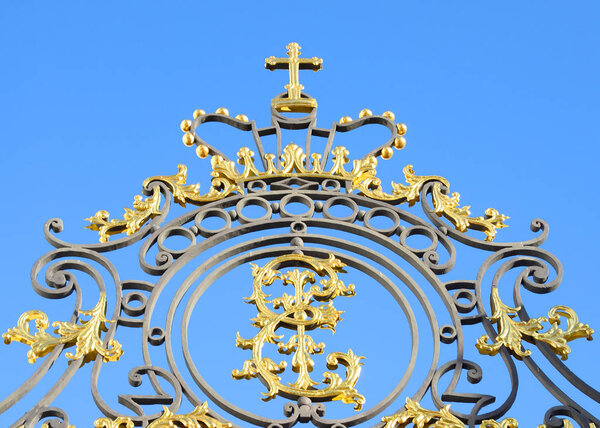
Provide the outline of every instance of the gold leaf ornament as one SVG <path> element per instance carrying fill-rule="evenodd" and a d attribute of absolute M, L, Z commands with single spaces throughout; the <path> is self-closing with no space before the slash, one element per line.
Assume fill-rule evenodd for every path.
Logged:
<path fill-rule="evenodd" d="M 491 207 L 487 209 L 484 216 L 470 217 L 469 206 L 459 207 L 459 193 L 445 194 L 441 187 L 449 188 L 449 183 L 445 178 L 433 175 L 427 176 L 417 176 L 410 164 L 402 169 L 407 184 L 392 183 L 392 193 L 385 192 L 377 175 L 378 159 L 374 156 L 368 156 L 363 159 L 352 161 L 352 169 L 348 172 L 345 167 L 349 162 L 349 152 L 344 146 L 337 146 L 331 150 L 332 166 L 329 171 L 324 171 L 320 154 L 314 152 L 311 156 L 312 162 L 307 166 L 304 150 L 294 143 L 290 143 L 283 150 L 280 167 L 275 165 L 275 155 L 265 154 L 267 168 L 263 172 L 256 166 L 253 151 L 244 146 L 237 152 L 238 164 L 244 169 L 240 173 L 234 162 L 226 160 L 220 155 L 211 156 L 211 187 L 206 194 L 199 194 L 199 184 L 187 184 L 187 167 L 182 164 L 178 165 L 178 173 L 170 176 L 156 176 L 146 179 L 143 184 L 146 188 L 152 181 L 161 182 L 172 192 L 175 202 L 185 207 L 187 202 L 197 205 L 222 199 L 234 193 L 245 194 L 244 183 L 257 179 L 270 180 L 280 178 L 298 177 L 341 180 L 350 182 L 350 190 L 358 191 L 367 198 L 412 205 L 419 201 L 421 190 L 426 183 L 434 182 L 432 193 L 434 211 L 439 216 L 445 216 L 460 232 L 465 232 L 469 229 L 484 231 L 487 241 L 493 241 L 497 229 L 506 227 L 505 220 L 509 218 Z M 140 195 L 135 197 L 133 209 L 126 208 L 124 218 L 109 220 L 108 212 L 102 210 L 86 220 L 90 221 L 88 228 L 99 231 L 101 242 L 107 242 L 110 236 L 125 232 L 129 235 L 140 229 L 146 222 L 160 213 L 160 190 L 154 186 L 153 195 L 144 200 Z"/>
<path fill-rule="evenodd" d="M 385 423 L 384 428 L 403 428 L 410 424 L 417 428 L 467 428 L 467 426 L 459 419 L 450 413 L 450 406 L 448 405 L 439 410 L 431 411 L 420 406 L 418 402 L 412 400 L 408 397 L 406 400 L 405 410 L 390 416 L 384 416 L 381 420 Z M 517 428 L 518 424 L 516 420 L 512 418 L 507 418 L 499 422 L 493 419 L 481 421 L 480 428 Z"/>
<path fill-rule="evenodd" d="M 197 407 L 191 412 L 187 414 L 178 415 L 170 411 L 167 407 L 163 406 L 163 413 L 160 417 L 149 424 L 146 428 L 230 428 L 234 425 L 228 422 L 222 422 L 208 415 L 208 406 L 206 402 Z M 94 423 L 94 428 L 134 428 L 134 423 L 130 418 L 124 417 L 120 417 L 114 420 L 104 417 L 96 419 Z"/>
<path fill-rule="evenodd" d="M 495 237 L 497 230 L 508 226 L 503 222 L 510 217 L 499 213 L 495 208 L 488 208 L 485 212 L 485 216 L 471 217 L 470 206 L 459 207 L 459 201 L 460 195 L 456 192 L 452 193 L 450 197 L 442 192 L 440 183 L 435 183 L 432 192 L 434 211 L 439 216 L 443 216 L 450 220 L 459 232 L 465 232 L 469 229 L 483 231 L 486 235 L 485 241 L 492 241 Z"/>
<path fill-rule="evenodd" d="M 523 349 L 522 340 L 532 342 L 536 340 L 546 343 L 555 354 L 559 355 L 561 359 L 566 360 L 571 350 L 567 342 L 580 338 L 592 339 L 593 329 L 588 325 L 580 322 L 575 312 L 569 307 L 560 305 L 552 307 L 548 313 L 548 317 L 531 318 L 527 321 L 514 321 L 520 307 L 513 308 L 503 303 L 499 297 L 498 288 L 494 287 L 491 292 L 491 306 L 493 313 L 489 318 L 491 322 L 497 324 L 498 334 L 492 343 L 488 335 L 482 335 L 477 341 L 476 346 L 481 354 L 490 355 L 496 355 L 502 347 L 506 347 L 519 359 L 531 355 L 531 351 Z M 567 320 L 567 328 L 563 331 L 559 326 L 562 317 Z M 547 322 L 551 324 L 549 329 L 545 332 L 540 332 L 543 328 L 542 322 Z"/>
<path fill-rule="evenodd" d="M 10 329 L 2 335 L 5 343 L 9 344 L 13 341 L 21 342 L 31 347 L 27 354 L 29 363 L 34 363 L 37 359 L 49 354 L 57 345 L 75 346 L 75 353 L 69 352 L 65 353 L 66 359 L 75 360 L 84 357 L 84 363 L 94 360 L 97 355 L 102 355 L 105 362 L 118 360 L 123 353 L 120 343 L 112 338 L 106 347 L 99 335 L 107 330 L 105 323 L 115 322 L 105 318 L 106 308 L 106 296 L 101 292 L 99 300 L 95 307 L 88 311 L 80 310 L 79 314 L 91 317 L 86 321 L 80 320 L 81 324 L 58 321 L 53 322 L 51 326 L 56 327 L 55 333 L 59 336 L 54 336 L 45 331 L 49 325 L 48 317 L 44 312 L 37 310 L 27 311 L 20 316 L 16 327 Z M 36 333 L 30 333 L 30 322 L 35 321 Z"/>
<path fill-rule="evenodd" d="M 128 236 L 134 233 L 138 230 L 149 220 L 160 213 L 160 203 L 161 199 L 159 187 L 154 187 L 152 195 L 145 199 L 140 195 L 134 196 L 133 209 L 125 208 L 125 213 L 122 219 L 113 219 L 109 220 L 110 215 L 108 211 L 100 210 L 94 216 L 84 219 L 92 223 L 85 228 L 98 231 L 100 238 L 100 242 L 108 242 L 110 236 L 125 232 Z"/>

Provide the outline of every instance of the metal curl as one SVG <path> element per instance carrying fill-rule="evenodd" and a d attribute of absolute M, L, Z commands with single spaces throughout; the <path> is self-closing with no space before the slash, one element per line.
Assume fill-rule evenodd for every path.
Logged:
<path fill-rule="evenodd" d="M 67 248 L 92 250 L 98 253 L 109 252 L 129 246 L 139 241 L 158 228 L 169 213 L 172 195 L 164 183 L 158 182 L 152 182 L 151 188 L 157 186 L 159 187 L 160 193 L 163 197 L 164 201 L 163 205 L 160 209 L 160 213 L 148 222 L 142 226 L 139 230 L 132 234 L 115 240 L 103 243 L 85 244 L 77 244 L 64 241 L 55 236 L 53 233 L 61 233 L 64 229 L 64 224 L 61 218 L 52 218 L 47 221 L 44 226 L 44 236 L 47 241 L 56 248 Z M 143 192 L 146 193 L 146 188 Z"/>
<path fill-rule="evenodd" d="M 524 286 L 528 291 L 538 294 L 545 294 L 553 291 L 559 286 L 562 281 L 563 268 L 559 260 L 552 254 L 538 250 L 538 252 L 528 253 L 533 256 L 518 255 L 518 251 L 512 254 L 514 258 L 505 262 L 498 268 L 493 277 L 492 286 L 497 287 L 501 279 L 507 272 L 516 268 L 524 268 L 519 274 L 514 287 Z M 555 275 L 554 279 L 549 280 L 551 271 L 549 265 L 553 268 Z"/>
<path fill-rule="evenodd" d="M 502 264 L 495 272 L 492 282 L 492 286 L 497 286 L 504 275 L 509 271 L 515 268 L 526 267 L 519 276 L 516 286 L 523 285 L 530 291 L 540 294 L 547 293 L 556 289 L 562 281 L 563 271 L 562 265 L 558 259 L 552 254 L 544 250 L 534 247 L 515 247 L 511 248 L 505 248 L 495 252 L 483 262 L 477 274 L 476 283 L 476 293 L 478 297 L 478 306 L 482 313 L 486 313 L 482 304 L 481 283 L 488 270 L 497 262 L 507 258 L 514 257 L 514 258 Z M 555 272 L 555 277 L 549 281 L 549 264 Z M 535 279 L 530 281 L 530 277 Z"/>
<path fill-rule="evenodd" d="M 541 263 L 534 261 L 533 264 L 523 271 L 521 275 L 521 284 L 528 290 L 535 293 L 547 293 L 552 291 L 560 284 L 556 284 L 555 288 L 553 283 L 548 284 L 548 279 L 550 275 L 550 270 L 547 264 Z"/>
<path fill-rule="evenodd" d="M 118 274 L 112 263 L 95 251 L 85 249 L 77 247 L 75 248 L 65 248 L 54 250 L 46 254 L 36 261 L 31 270 L 31 279 L 34 290 L 43 297 L 52 298 L 62 298 L 70 294 L 76 287 L 77 282 L 74 274 L 67 271 L 74 270 L 82 272 L 90 276 L 96 284 L 100 293 L 105 293 L 105 287 L 103 278 L 99 272 L 93 267 L 87 263 L 81 261 L 82 258 L 95 262 L 102 266 L 108 272 L 112 279 L 118 292 L 118 299 L 120 299 L 120 292 Z M 46 282 L 50 288 L 44 287 L 37 281 L 37 276 L 44 266 L 58 259 L 54 264 L 50 266 L 46 272 Z M 77 257 L 77 259 L 65 260 L 58 260 L 70 257 Z"/>
<path fill-rule="evenodd" d="M 435 250 L 429 250 L 424 253 L 422 259 L 424 264 L 432 271 L 437 274 L 441 274 L 446 273 L 451 270 L 454 264 L 454 259 L 450 258 L 449 260 L 442 264 L 439 263 L 440 257 L 439 253 Z"/>
<path fill-rule="evenodd" d="M 25 428 L 32 428 L 37 424 L 41 422 L 43 423 L 42 427 L 53 428 L 73 428 L 69 423 L 69 418 L 67 413 L 62 409 L 55 407 L 45 407 L 38 410 L 34 414 L 30 415 L 25 419 L 21 419 L 12 426 L 17 426 Z M 50 420 L 42 420 L 48 418 L 54 418 Z"/>
<path fill-rule="evenodd" d="M 60 263 L 56 263 L 46 270 L 45 277 L 45 283 L 50 289 L 40 286 L 37 282 L 33 284 L 35 291 L 40 295 L 47 298 L 55 299 L 67 297 L 73 292 L 78 285 L 76 277 L 69 272 L 65 271 L 68 267 L 64 261 Z M 92 271 L 88 272 L 93 274 Z"/>
<path fill-rule="evenodd" d="M 436 231 L 438 241 L 444 248 L 448 254 L 448 258 L 446 262 L 440 264 L 440 253 L 438 249 L 428 251 L 424 254 L 422 259 L 425 265 L 427 265 L 435 274 L 440 275 L 450 272 L 456 263 L 456 250 L 454 246 L 445 234 L 441 231 Z"/>
<path fill-rule="evenodd" d="M 469 360 L 464 360 L 462 357 L 444 364 L 436 371 L 431 383 L 431 394 L 434 404 L 440 409 L 450 402 L 473 403 L 470 413 L 461 413 L 451 408 L 450 413 L 465 422 L 472 426 L 479 424 L 484 420 L 493 419 L 498 419 L 507 413 L 515 402 L 518 386 L 518 376 L 516 368 L 512 359 L 508 357 L 503 358 L 510 378 L 510 383 L 511 391 L 506 399 L 501 403 L 496 405 L 493 409 L 489 409 L 484 413 L 480 414 L 481 410 L 485 407 L 495 403 L 497 397 L 483 393 L 465 393 L 456 391 L 457 386 L 462 374 L 463 370 L 467 370 L 467 381 L 472 384 L 478 384 L 483 378 L 483 370 L 479 364 Z M 455 371 L 449 385 L 441 395 L 439 392 L 438 385 L 442 376 L 451 371 Z"/>
<path fill-rule="evenodd" d="M 175 259 L 175 258 L 172 253 L 165 251 L 159 251 L 156 256 L 155 259 L 157 266 L 161 268 L 161 270 L 165 270 L 172 264 Z"/>
<path fill-rule="evenodd" d="M 560 418 L 560 416 L 567 417 L 577 422 L 581 428 L 589 428 L 593 420 L 591 420 L 572 407 L 566 406 L 556 406 L 549 409 L 544 416 L 544 424 L 549 428 L 564 428 L 564 418 Z"/>
<path fill-rule="evenodd" d="M 479 383 L 482 379 L 483 375 L 483 371 L 479 365 L 475 363 L 471 363 L 473 364 L 466 364 L 467 368 L 468 367 L 467 376 L 469 383 L 474 384 Z M 467 366 L 471 365 L 470 367 Z"/>
<path fill-rule="evenodd" d="M 472 237 L 464 233 L 454 229 L 454 227 L 436 215 L 429 202 L 428 198 L 432 193 L 435 182 L 425 183 L 420 194 L 420 199 L 423 211 L 432 223 L 443 233 L 449 236 L 457 241 L 475 248 L 488 251 L 497 251 L 505 248 L 527 246 L 537 247 L 543 244 L 546 240 L 548 236 L 548 223 L 541 219 L 535 219 L 531 221 L 530 228 L 532 232 L 538 232 L 541 230 L 540 234 L 532 239 L 520 242 L 492 242 Z"/>
<path fill-rule="evenodd" d="M 101 397 L 97 387 L 99 371 L 99 365 L 95 364 L 92 375 L 92 394 L 99 409 L 105 416 L 115 419 L 119 417 L 129 418 L 137 425 L 141 425 L 145 426 L 149 422 L 158 418 L 163 412 L 158 412 L 153 414 L 147 415 L 144 410 L 143 406 L 160 404 L 167 407 L 170 411 L 174 412 L 178 410 L 181 404 L 183 393 L 182 387 L 175 377 L 168 371 L 160 367 L 147 365 L 135 367 L 130 370 L 128 374 L 128 380 L 130 385 L 138 389 L 142 384 L 144 375 L 148 376 L 151 384 L 156 394 L 152 395 L 136 394 L 121 394 L 117 397 L 119 403 L 135 413 L 136 416 L 125 415 L 109 406 Z M 165 379 L 172 387 L 174 391 L 174 395 L 167 394 L 159 384 L 157 377 Z"/>
<path fill-rule="evenodd" d="M 323 418 L 326 412 L 326 406 L 322 403 L 314 403 L 310 408 L 310 419 L 314 425 L 320 428 L 331 428 L 334 422 L 329 420 L 324 420 Z"/>
<path fill-rule="evenodd" d="M 297 404 L 293 402 L 288 402 L 284 404 L 283 408 L 283 412 L 286 417 L 290 418 L 294 418 L 295 415 L 299 412 L 299 408 Z"/>

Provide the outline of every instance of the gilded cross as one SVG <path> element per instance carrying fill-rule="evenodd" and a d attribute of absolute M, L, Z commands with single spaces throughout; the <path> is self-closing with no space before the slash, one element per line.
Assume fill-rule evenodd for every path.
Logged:
<path fill-rule="evenodd" d="M 322 58 L 299 58 L 301 46 L 296 43 L 291 43 L 286 46 L 288 58 L 277 58 L 273 56 L 265 59 L 265 68 L 270 70 L 281 69 L 289 69 L 289 82 L 285 87 L 288 91 L 288 98 L 275 98 L 272 102 L 272 107 L 281 112 L 308 112 L 317 107 L 317 103 L 315 99 L 311 98 L 302 98 L 301 92 L 304 87 L 299 83 L 299 70 L 310 69 L 317 71 L 321 69 L 323 62 Z"/>

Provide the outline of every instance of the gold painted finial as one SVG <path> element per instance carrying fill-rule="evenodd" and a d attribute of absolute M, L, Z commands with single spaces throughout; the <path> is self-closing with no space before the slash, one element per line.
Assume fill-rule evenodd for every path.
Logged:
<path fill-rule="evenodd" d="M 272 71 L 276 69 L 289 69 L 289 82 L 285 87 L 288 91 L 288 98 L 274 98 L 271 104 L 273 108 L 280 112 L 302 112 L 306 113 L 310 112 L 317 107 L 317 101 L 312 98 L 301 98 L 301 92 L 304 88 L 299 82 L 299 69 L 311 69 L 315 71 L 322 69 L 323 59 L 315 57 L 299 59 L 301 46 L 297 43 L 291 43 L 287 45 L 287 52 L 288 58 L 277 58 L 273 56 L 265 59 L 265 68 Z"/>

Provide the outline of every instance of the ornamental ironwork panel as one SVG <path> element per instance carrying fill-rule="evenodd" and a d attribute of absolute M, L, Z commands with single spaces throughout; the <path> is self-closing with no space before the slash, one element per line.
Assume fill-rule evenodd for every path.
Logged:
<path fill-rule="evenodd" d="M 32 286 L 39 295 L 53 300 L 76 294 L 74 313 L 56 321 L 37 309 L 28 310 L 2 333 L 5 343 L 24 343 L 29 363 L 43 360 L 33 375 L 0 403 L 0 414 L 15 405 L 52 369 L 65 370 L 38 403 L 10 426 L 70 427 L 67 409 L 53 408 L 53 402 L 79 368 L 91 364 L 91 391 L 99 412 L 89 424 L 99 428 L 166 427 L 233 427 L 239 424 L 272 428 L 288 428 L 302 422 L 322 428 L 342 428 L 364 424 L 377 427 L 516 427 L 519 423 L 511 415 L 518 391 L 517 364 L 526 366 L 555 399 L 539 419 L 545 426 L 599 426 L 600 421 L 552 380 L 531 356 L 535 348 L 571 386 L 600 404 L 600 393 L 565 367 L 573 339 L 592 338 L 593 330 L 569 307 L 556 305 L 544 316 L 530 316 L 523 305 L 521 289 L 540 294 L 554 291 L 562 281 L 562 266 L 555 256 L 539 247 L 549 235 L 546 223 L 538 218 L 530 223 L 535 237 L 521 242 L 499 242 L 494 239 L 509 217 L 492 208 L 473 216 L 443 176 L 416 174 L 411 164 L 403 167 L 401 181 L 387 186 L 378 178 L 376 167 L 406 145 L 406 127 L 389 111 L 377 116 L 365 108 L 355 120 L 346 115 L 326 129 L 316 126 L 317 101 L 302 91 L 299 70 L 321 70 L 322 58 L 300 59 L 300 45 L 291 42 L 285 58 L 267 57 L 265 68 L 289 70 L 288 90 L 271 100 L 271 126 L 261 127 L 244 115 L 231 116 L 224 107 L 211 114 L 199 109 L 181 123 L 184 145 L 194 147 L 198 158 L 210 158 L 211 187 L 206 191 L 187 180 L 188 167 L 181 164 L 174 175 L 154 175 L 142 182 L 142 192 L 119 219 L 102 210 L 88 218 L 90 230 L 98 232 L 100 243 L 78 244 L 61 240 L 62 221 L 56 217 L 45 224 L 45 238 L 56 248 L 40 258 L 32 268 Z M 221 396 L 205 379 L 190 349 L 195 307 L 210 287 L 238 267 L 250 273 L 253 280 L 230 289 L 254 308 L 256 315 L 247 320 L 254 333 L 231 332 L 232 353 L 239 347 L 239 364 L 227 373 L 241 383 L 263 383 L 261 399 L 281 401 L 282 411 L 278 418 L 243 409 Z M 359 343 L 329 344 L 335 330 L 345 328 L 342 315 L 347 300 L 374 292 L 364 278 L 386 291 L 406 321 L 407 336 L 402 339 L 408 356 L 405 366 L 390 369 L 400 380 L 377 402 L 371 402 L 360 374 L 370 363 Z M 97 386 L 103 366 L 122 364 L 122 355 L 129 353 L 140 358 L 138 364 L 128 368 L 130 386 L 151 385 L 153 395 L 112 391 L 122 408 L 111 405 Z M 251 135 L 255 147 L 241 147 L 234 161 L 202 138 L 203 125 L 213 121 Z M 381 126 L 389 131 L 389 138 L 360 158 L 336 143 L 336 136 L 369 125 Z M 108 255 L 139 243 L 138 266 L 154 280 L 122 280 Z M 487 387 L 476 392 L 461 392 L 461 382 L 480 383 L 491 358 L 506 372 L 509 392 L 503 397 Z M 459 247 L 481 255 L 475 278 L 444 280 L 458 260 Z M 83 306 L 80 278 L 84 276 L 96 285 L 94 307 Z M 283 140 L 282 130 L 306 130 L 306 139 L 302 145 Z M 325 402 L 340 402 L 345 416 L 329 417 Z M 500 290 L 508 277 L 512 283 L 512 301 Z M 468 327 L 478 329 L 478 339 L 470 341 L 463 331 Z M 168 214 L 174 202 L 186 210 L 174 218 Z M 203 325 L 202 343 L 210 342 L 211 325 Z M 136 342 L 122 340 L 128 328 L 140 337 Z M 313 136 L 326 141 L 322 150 L 314 148 Z M 186 243 L 175 249 L 169 243 L 174 236 Z M 270 149 L 262 140 L 274 135 L 276 144 Z M 415 236 L 427 244 L 417 246 L 411 243 Z M 148 410 L 157 405 L 165 406 L 162 411 Z M 431 408 L 422 404 L 429 396 Z M 222 222 L 216 228 L 210 219 Z M 37 280 L 43 273 L 46 284 Z"/>

